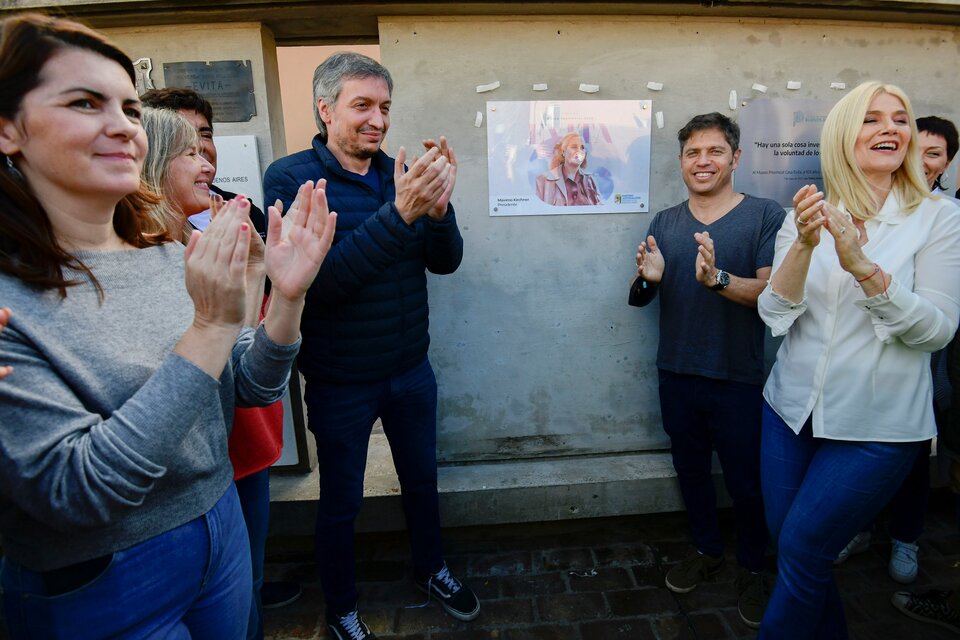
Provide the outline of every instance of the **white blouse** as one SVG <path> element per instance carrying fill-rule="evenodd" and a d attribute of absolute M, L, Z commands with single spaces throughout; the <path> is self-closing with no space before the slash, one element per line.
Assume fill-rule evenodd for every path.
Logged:
<path fill-rule="evenodd" d="M 866 299 L 851 275 L 840 268 L 831 233 L 824 230 L 812 256 L 802 303 L 793 303 L 774 292 L 769 282 L 757 301 L 760 315 L 775 336 L 785 336 L 764 389 L 764 398 L 789 427 L 798 433 L 810 416 L 814 437 L 859 441 L 909 442 L 931 439 L 936 433 L 932 407 L 932 390 L 929 353 L 945 347 L 956 333 L 960 311 L 960 209 L 947 199 L 925 199 L 912 214 L 904 214 L 894 193 L 890 194 L 877 216 L 865 223 L 868 239 L 862 251 L 893 278 L 886 292 Z M 777 272 L 797 234 L 794 216 L 789 211 L 778 234 L 772 271 Z"/>

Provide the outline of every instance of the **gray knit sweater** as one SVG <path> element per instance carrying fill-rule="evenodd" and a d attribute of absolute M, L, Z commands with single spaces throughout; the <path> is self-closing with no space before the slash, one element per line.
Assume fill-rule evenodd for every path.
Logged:
<path fill-rule="evenodd" d="M 171 351 L 193 319 L 193 305 L 184 286 L 184 248 L 176 243 L 139 250 L 77 254 L 94 272 L 106 294 L 102 302 L 89 282 L 68 289 L 64 299 L 56 291 L 38 292 L 0 273 L 0 305 L 12 308 L 11 324 L 0 336 L 0 364 L 13 364 L 14 372 L 0 383 L 0 529 L 4 554 L 35 571 L 58 568 L 120 550 L 181 525 L 207 512 L 226 490 L 233 476 L 227 452 L 227 436 L 234 406 L 263 406 L 281 397 L 299 343 L 283 347 L 270 341 L 263 329 L 242 331 L 219 382 Z"/>

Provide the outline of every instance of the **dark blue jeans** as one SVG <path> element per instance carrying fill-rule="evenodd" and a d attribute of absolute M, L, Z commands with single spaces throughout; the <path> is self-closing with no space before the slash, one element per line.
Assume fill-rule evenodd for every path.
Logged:
<path fill-rule="evenodd" d="M 830 440 L 813 437 L 809 419 L 799 435 L 794 433 L 770 407 L 764 402 L 762 456 L 763 492 L 769 529 L 778 546 L 778 576 L 762 622 L 760 638 L 783 640 L 834 640 L 848 638 L 841 599 L 833 573 L 833 562 L 841 550 L 863 526 L 871 521 L 896 491 L 914 463 L 921 442 L 899 443 Z"/>
<path fill-rule="evenodd" d="M 718 522 L 715 490 L 712 472 L 712 454 L 716 450 L 723 472 L 723 476 L 735 510 L 737 538 L 737 561 L 743 567 L 756 573 L 762 570 L 767 539 L 760 485 L 760 414 L 762 395 L 761 386 L 670 372 L 660 369 L 659 386 L 663 426 L 671 441 L 671 452 L 695 545 L 700 552 L 715 557 L 723 556 L 723 543 Z"/>
<path fill-rule="evenodd" d="M 107 638 L 118 639 L 187 640 L 203 638 L 241 640 L 245 637 L 251 599 L 251 574 L 247 536 L 235 488 L 232 483 L 227 492 L 206 515 L 126 549 L 113 553 L 104 569 L 85 583 L 64 593 L 50 594 L 50 575 L 30 570 L 9 559 L 4 558 L 0 574 L 6 618 L 12 640 L 27 638 L 90 640 Z"/>
<path fill-rule="evenodd" d="M 930 482 L 930 462 L 931 440 L 921 442 L 913 464 L 907 476 L 889 504 L 889 513 L 888 530 L 891 537 L 902 542 L 915 543 L 923 532 L 923 525 L 929 500 Z"/>
<path fill-rule="evenodd" d="M 339 614 L 355 609 L 358 598 L 355 581 L 354 552 L 354 523 L 362 504 L 364 475 L 369 439 L 374 422 L 380 417 L 389 444 L 402 491 L 402 503 L 410 536 L 414 568 L 418 574 L 436 573 L 443 567 L 437 485 L 436 434 L 437 384 L 430 362 L 425 359 L 422 364 L 402 373 L 378 382 L 359 384 L 330 384 L 307 380 L 304 396 L 308 411 L 308 426 L 316 438 L 320 484 L 320 492 L 315 541 L 320 576 L 329 612 Z"/>
<path fill-rule="evenodd" d="M 250 616 L 247 633 L 247 640 L 262 640 L 264 636 L 263 627 L 261 593 L 264 577 L 265 548 L 269 523 L 270 502 L 269 481 L 269 467 L 235 481 L 249 540 L 252 570 L 253 590 Z"/>

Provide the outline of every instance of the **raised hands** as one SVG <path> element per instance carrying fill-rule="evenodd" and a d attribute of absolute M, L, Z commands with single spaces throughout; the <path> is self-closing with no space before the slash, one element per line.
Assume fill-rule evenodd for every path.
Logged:
<path fill-rule="evenodd" d="M 835 250 L 840 266 L 854 277 L 866 296 L 872 296 L 885 290 L 889 281 L 888 276 L 864 254 L 862 247 L 867 241 L 867 232 L 863 221 L 847 216 L 825 200 L 824 194 L 813 185 L 806 185 L 797 192 L 793 199 L 795 210 L 794 218 L 798 233 L 797 238 L 790 247 L 780 267 L 771 279 L 772 288 L 782 296 L 794 302 L 801 302 L 805 293 L 805 284 L 813 252 L 819 244 L 824 228 L 833 237 Z"/>
<path fill-rule="evenodd" d="M 426 151 L 436 147 L 439 148 L 441 155 L 447 159 L 450 167 L 450 171 L 448 183 L 448 187 L 428 213 L 432 217 L 436 219 L 442 219 L 446 214 L 447 207 L 451 198 L 456 181 L 457 171 L 457 162 L 455 154 L 452 148 L 445 137 L 441 135 L 439 145 L 432 139 L 423 140 L 423 145 Z"/>
<path fill-rule="evenodd" d="M 797 242 L 810 247 L 819 245 L 821 229 L 826 221 L 822 211 L 825 203 L 824 194 L 811 184 L 801 188 L 793 197 L 795 222 L 798 232 Z"/>
<path fill-rule="evenodd" d="M 326 181 L 321 179 L 315 187 L 311 180 L 301 186 L 289 211 L 282 221 L 280 209 L 274 206 L 268 208 L 269 219 L 265 258 L 267 274 L 272 283 L 272 292 L 291 301 L 299 301 L 303 299 L 332 243 L 336 226 L 336 213 L 329 213 L 325 192 Z"/>
<path fill-rule="evenodd" d="M 842 268 L 858 277 L 865 271 L 873 270 L 873 264 L 862 251 L 862 247 L 868 240 L 866 228 L 862 220 L 846 215 L 824 199 L 824 194 L 816 189 L 815 185 L 807 185 L 799 190 L 794 197 L 795 211 L 795 219 L 798 230 L 798 242 L 816 247 L 820 239 L 821 229 L 825 229 L 833 236 L 835 250 Z"/>
<path fill-rule="evenodd" d="M 652 284 L 658 284 L 662 278 L 665 266 L 665 262 L 662 253 L 658 250 L 656 241 L 653 235 L 649 235 L 645 242 L 641 242 L 638 248 L 636 256 L 637 271 L 637 275 Z"/>
<path fill-rule="evenodd" d="M 455 184 L 456 174 L 456 159 L 445 138 L 441 136 L 439 146 L 432 140 L 423 141 L 427 152 L 419 158 L 415 157 L 409 170 L 405 169 L 406 152 L 403 146 L 399 149 L 395 162 L 395 180 L 396 190 L 395 205 L 398 212 L 407 224 L 411 224 L 424 215 L 439 219 L 444 217 Z"/>
<path fill-rule="evenodd" d="M 239 329 L 244 319 L 246 284 L 245 275 L 250 241 L 249 202 L 241 196 L 226 203 L 204 232 L 194 231 L 186 247 L 186 286 L 195 308 L 194 325 Z"/>
<path fill-rule="evenodd" d="M 250 224 L 251 243 L 248 254 L 247 269 L 247 275 L 248 285 L 251 289 L 256 288 L 256 282 L 258 278 L 262 278 L 265 274 L 264 259 L 265 246 L 262 238 L 252 224 Z M 221 195 L 211 192 L 209 200 L 210 220 L 214 220 L 225 205 L 225 201 Z"/>
<path fill-rule="evenodd" d="M 10 308 L 0 309 L 0 333 L 9 321 L 11 313 Z M 13 366 L 0 366 L 0 380 L 1 380 L 13 371 Z"/>

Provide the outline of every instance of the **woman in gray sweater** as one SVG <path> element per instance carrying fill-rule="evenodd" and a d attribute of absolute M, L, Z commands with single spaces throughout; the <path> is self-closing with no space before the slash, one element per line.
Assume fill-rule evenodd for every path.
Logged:
<path fill-rule="evenodd" d="M 267 405 L 281 396 L 299 343 L 299 321 L 305 293 L 330 245 L 336 216 L 327 212 L 323 191 L 305 184 L 287 238 L 268 236 L 266 265 L 274 286 L 269 313 L 257 329 L 242 329 L 247 296 L 244 275 L 250 239 L 249 203 L 241 198 L 228 204 L 202 236 L 196 232 L 185 246 L 141 228 L 147 208 L 157 204 L 157 196 L 141 188 L 140 171 L 146 149 L 131 60 L 100 35 L 76 23 L 34 15 L 18 15 L 0 22 L 0 253 L 0 300 L 15 311 L 0 338 L 0 361 L 15 368 L 0 384 L 0 532 L 5 556 L 0 570 L 3 604 L 11 638 L 243 638 L 250 604 L 250 554 L 225 446 L 233 407 Z M 280 229 L 279 213 L 271 211 L 272 228 Z"/>

